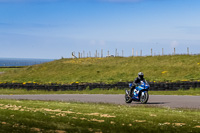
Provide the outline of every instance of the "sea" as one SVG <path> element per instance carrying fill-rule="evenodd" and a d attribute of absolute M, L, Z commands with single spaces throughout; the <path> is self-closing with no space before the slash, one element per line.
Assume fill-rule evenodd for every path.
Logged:
<path fill-rule="evenodd" d="M 47 62 L 49 62 L 54 60 L 56 59 L 40 59 L 24 58 L 0 58 L 0 67 L 5 67 L 20 66 L 29 66 L 33 65 L 40 64 Z"/>

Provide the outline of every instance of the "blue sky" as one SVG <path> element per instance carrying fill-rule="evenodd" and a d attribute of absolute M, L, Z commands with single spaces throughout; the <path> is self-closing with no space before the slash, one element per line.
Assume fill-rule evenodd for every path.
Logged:
<path fill-rule="evenodd" d="M 164 48 L 164 54 L 170 54 L 173 52 L 173 48 L 176 47 L 176 53 L 187 53 L 187 47 L 189 47 L 191 53 L 200 53 L 200 0 L 0 0 L 0 57 L 31 58 L 39 58 L 58 59 L 62 57 L 71 57 L 71 52 L 75 51 L 76 55 L 84 50 L 86 54 L 90 50 L 93 56 L 96 50 L 100 51 L 103 48 L 105 56 L 108 50 L 114 55 L 116 47 L 120 55 L 121 55 L 123 49 L 125 56 L 130 56 L 133 48 L 137 51 L 143 50 L 143 55 L 149 55 L 151 47 L 154 54 L 161 54 L 162 48 Z"/>

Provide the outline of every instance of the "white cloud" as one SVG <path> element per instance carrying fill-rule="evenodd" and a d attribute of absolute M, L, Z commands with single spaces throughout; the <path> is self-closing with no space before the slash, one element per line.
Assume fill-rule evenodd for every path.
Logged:
<path fill-rule="evenodd" d="M 170 45 L 171 45 L 172 48 L 176 48 L 179 44 L 179 42 L 175 40 L 173 41 L 172 41 Z"/>
<path fill-rule="evenodd" d="M 99 41 L 95 40 L 90 40 L 89 44 L 92 45 L 98 45 L 102 46 L 106 44 L 107 43 L 103 40 L 97 40 Z"/>
<path fill-rule="evenodd" d="M 96 41 L 94 40 L 90 40 L 89 44 L 92 45 L 96 45 Z"/>
<path fill-rule="evenodd" d="M 99 43 L 99 45 L 105 45 L 106 44 L 104 40 L 100 40 Z"/>

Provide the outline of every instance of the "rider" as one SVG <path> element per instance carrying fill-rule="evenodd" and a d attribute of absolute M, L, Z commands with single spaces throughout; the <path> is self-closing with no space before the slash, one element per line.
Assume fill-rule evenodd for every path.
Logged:
<path fill-rule="evenodd" d="M 144 78 L 144 74 L 141 72 L 139 72 L 138 75 L 137 79 L 136 77 L 131 88 L 130 89 L 129 93 L 129 97 L 132 97 L 132 93 L 138 83 L 140 83 L 140 81 L 142 81 L 146 82 L 146 80 Z"/>

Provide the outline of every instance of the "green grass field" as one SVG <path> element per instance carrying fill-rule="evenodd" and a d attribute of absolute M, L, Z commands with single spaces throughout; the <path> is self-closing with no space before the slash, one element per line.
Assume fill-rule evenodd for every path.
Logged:
<path fill-rule="evenodd" d="M 27 67 L 13 70 L 0 75 L 0 82 L 21 82 L 19 83 L 28 82 L 47 83 L 51 82 L 54 83 L 58 83 L 69 84 L 73 82 L 86 82 L 93 83 L 98 82 L 111 83 L 127 81 L 132 81 L 136 77 L 138 72 L 141 71 L 145 74 L 146 79 L 149 81 L 184 81 L 186 80 L 191 81 L 196 80 L 200 80 L 200 55 L 176 55 L 174 56 L 158 56 L 150 57 L 152 56 L 144 57 L 122 57 L 100 58 L 93 58 L 71 59 L 63 59 L 54 61 L 47 63 Z"/>
<path fill-rule="evenodd" d="M 189 132 L 200 132 L 200 111 L 198 110 L 175 109 L 165 108 L 157 108 L 141 106 L 135 106 L 104 104 L 71 103 L 65 102 L 54 102 L 30 101 L 20 100 L 22 101 L 8 100 L 0 100 L 0 132 L 14 132 L 18 133 L 27 132 L 43 132 L 54 133 L 77 132 L 99 132 L 97 133 L 106 132 L 118 133 L 125 132 L 155 132 L 168 132 L 173 133 L 182 132 L 180 133 Z"/>
<path fill-rule="evenodd" d="M 6 72 L 11 71 L 16 69 L 20 69 L 18 68 L 0 68 L 0 72 Z"/>
<path fill-rule="evenodd" d="M 113 89 L 107 90 L 103 90 L 96 88 L 98 89 L 90 90 L 86 90 L 88 89 L 81 91 L 50 91 L 34 90 L 29 90 L 29 91 L 25 89 L 14 89 L 0 88 L 0 94 L 3 95 L 15 95 L 22 94 L 20 95 L 27 94 L 125 94 L 125 90 Z M 196 88 L 194 89 L 192 88 L 188 90 L 169 91 L 149 91 L 149 94 L 152 95 L 188 95 L 199 96 L 200 94 L 200 88 Z"/>

